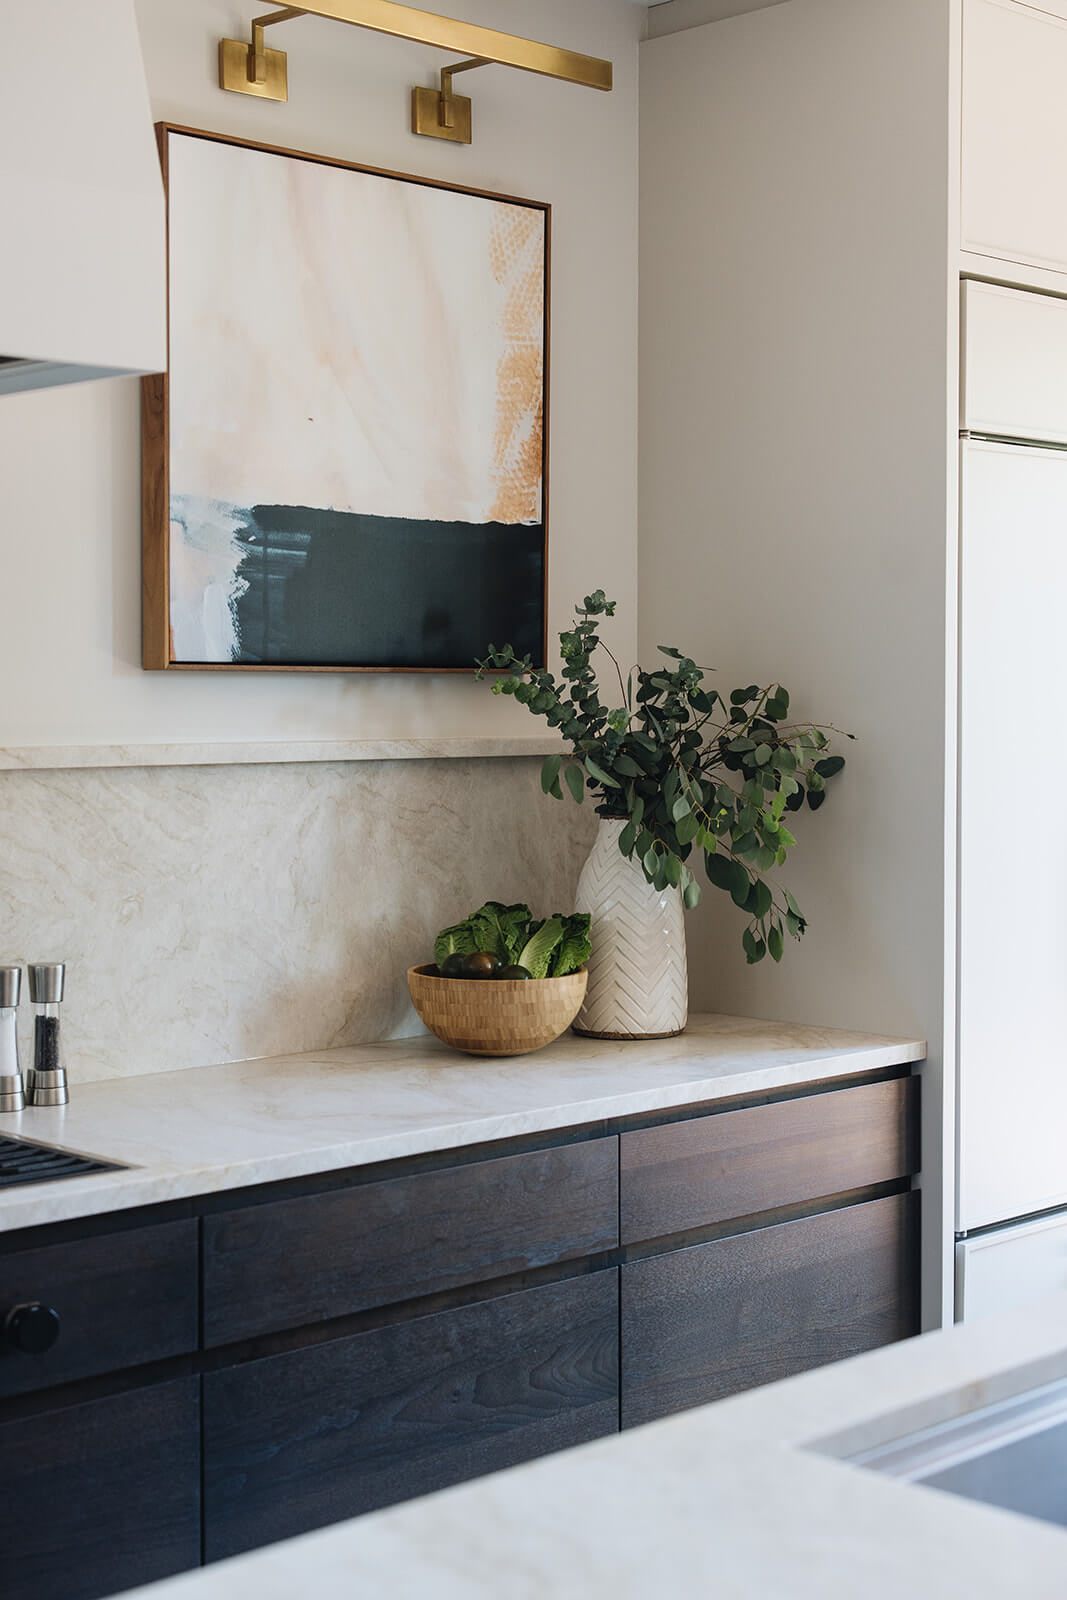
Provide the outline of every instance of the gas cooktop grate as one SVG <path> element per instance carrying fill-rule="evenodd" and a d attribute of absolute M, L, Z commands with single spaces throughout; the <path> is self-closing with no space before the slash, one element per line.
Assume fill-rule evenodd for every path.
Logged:
<path fill-rule="evenodd" d="M 72 1153 L 67 1151 L 0 1135 L 0 1188 L 122 1169 L 119 1164 L 102 1161 Z"/>

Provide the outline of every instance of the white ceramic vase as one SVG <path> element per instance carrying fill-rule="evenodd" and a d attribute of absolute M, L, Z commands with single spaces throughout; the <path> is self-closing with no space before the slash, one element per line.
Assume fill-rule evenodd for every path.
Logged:
<path fill-rule="evenodd" d="M 576 911 L 590 913 L 592 950 L 586 996 L 573 1026 L 575 1031 L 592 1037 L 633 1039 L 665 1037 L 683 1032 L 687 1020 L 688 996 L 683 904 L 678 889 L 656 890 L 645 878 L 639 862 L 625 859 L 617 845 L 625 820 L 602 818 L 595 844 L 581 872 L 576 895 Z"/>

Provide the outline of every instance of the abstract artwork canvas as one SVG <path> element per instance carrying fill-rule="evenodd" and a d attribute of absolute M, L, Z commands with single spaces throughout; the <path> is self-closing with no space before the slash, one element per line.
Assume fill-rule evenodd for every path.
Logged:
<path fill-rule="evenodd" d="M 545 640 L 548 207 L 173 127 L 159 130 L 169 205 L 169 372 L 144 384 L 144 663 L 146 667 L 469 671 L 492 640 L 543 661 Z"/>

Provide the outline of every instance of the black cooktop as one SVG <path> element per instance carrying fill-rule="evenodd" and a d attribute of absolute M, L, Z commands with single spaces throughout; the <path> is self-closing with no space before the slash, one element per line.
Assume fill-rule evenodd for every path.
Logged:
<path fill-rule="evenodd" d="M 52 1147 L 23 1140 L 0 1136 L 0 1188 L 122 1169 L 120 1164 L 101 1161 Z"/>

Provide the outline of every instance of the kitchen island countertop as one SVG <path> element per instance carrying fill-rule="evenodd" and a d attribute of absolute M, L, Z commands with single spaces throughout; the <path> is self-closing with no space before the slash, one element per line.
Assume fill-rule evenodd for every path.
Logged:
<path fill-rule="evenodd" d="M 394 1600 L 704 1600 L 1060 1600 L 1067 1594 L 1067 1530 L 919 1485 L 886 1478 L 837 1458 L 1067 1376 L 1067 1298 L 1065 1294 L 1034 1308 L 905 1341 L 680 1415 L 132 1592 L 129 1600 L 302 1600 L 309 1594 L 355 1600 L 386 1594 Z"/>
<path fill-rule="evenodd" d="M 460 1055 L 430 1036 L 73 1085 L 69 1106 L 0 1115 L 0 1132 L 126 1164 L 126 1169 L 3 1190 L 0 1194 L 0 1232 L 545 1132 L 618 1118 L 676 1110 L 914 1063 L 926 1055 L 923 1041 L 714 1014 L 693 1017 L 685 1034 L 662 1040 L 615 1042 L 566 1035 L 540 1052 L 518 1057 L 481 1059 Z"/>

